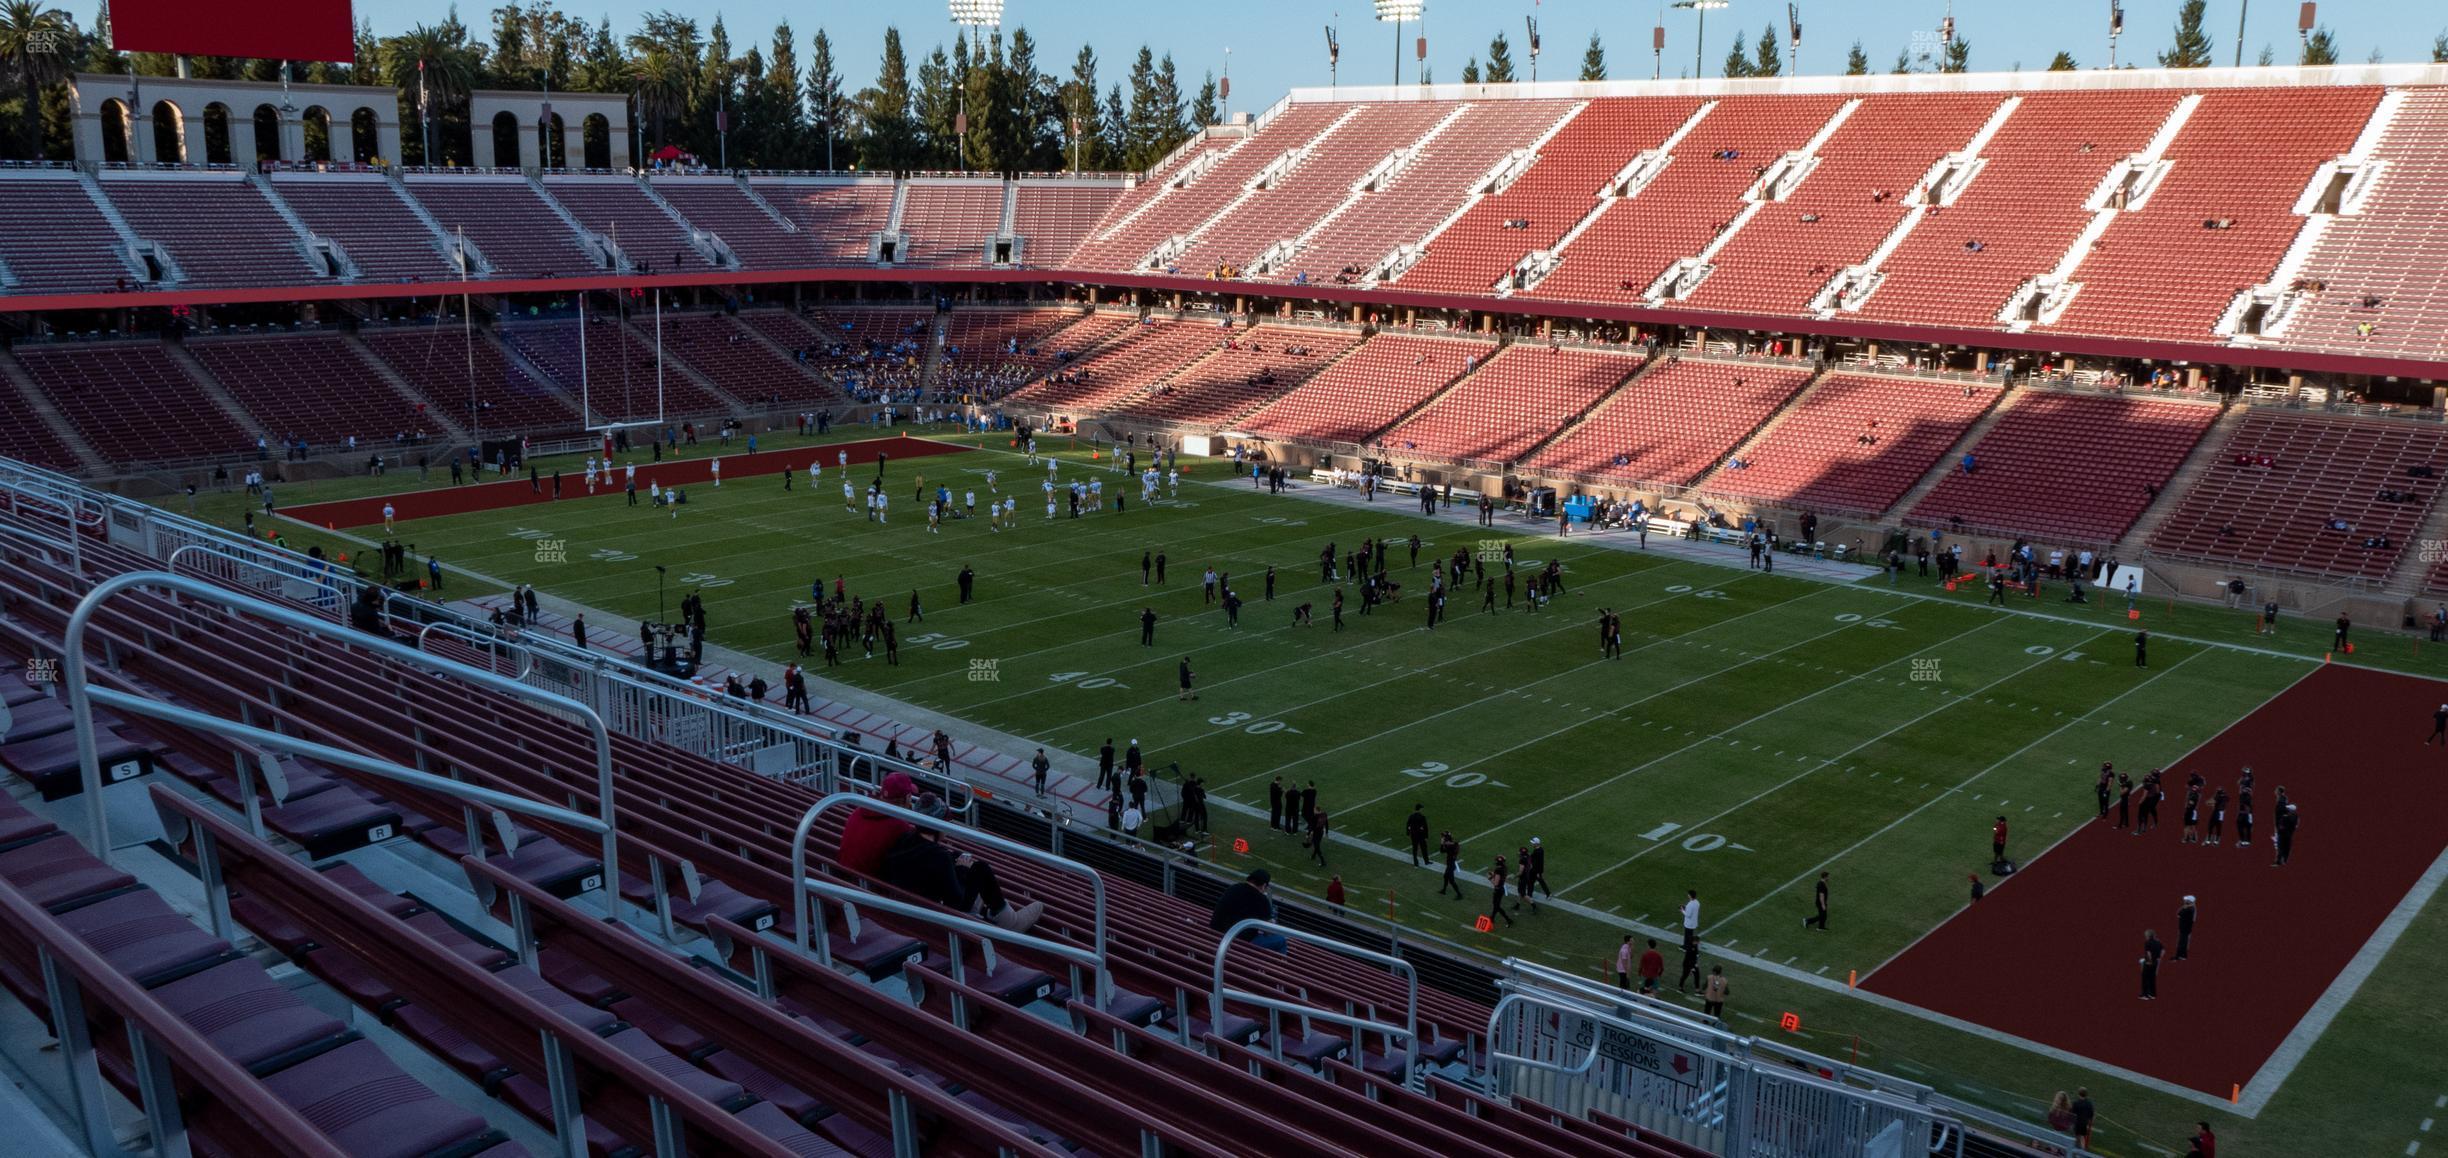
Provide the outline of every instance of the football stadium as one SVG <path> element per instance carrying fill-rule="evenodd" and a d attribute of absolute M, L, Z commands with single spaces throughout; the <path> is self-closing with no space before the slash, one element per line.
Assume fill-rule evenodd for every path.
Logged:
<path fill-rule="evenodd" d="M 966 0 L 873 12 L 651 11 L 125 0 L 86 18 L 29 0 L 0 17 L 0 784 L 0 1126 L 24 1155 L 942 1155 L 2379 1156 L 2447 1149 L 2448 908 L 2448 33 L 2416 6 L 2141 0 L 2100 13 L 1683 0 L 1650 14 L 1583 3 L 1253 5 L 1239 67 L 1200 21 L 1133 7 Z"/>

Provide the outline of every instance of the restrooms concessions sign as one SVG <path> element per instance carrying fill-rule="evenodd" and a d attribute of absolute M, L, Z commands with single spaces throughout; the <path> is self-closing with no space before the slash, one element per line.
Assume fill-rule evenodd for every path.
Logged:
<path fill-rule="evenodd" d="M 117 49 L 183 55 L 210 55 L 296 61 L 353 62 L 354 50 L 352 9 L 347 0 L 112 0 L 110 11 L 112 38 Z"/>

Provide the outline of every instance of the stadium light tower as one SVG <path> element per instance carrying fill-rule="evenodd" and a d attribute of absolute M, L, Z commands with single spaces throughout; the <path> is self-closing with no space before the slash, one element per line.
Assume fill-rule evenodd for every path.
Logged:
<path fill-rule="evenodd" d="M 1372 0 L 1376 17 L 1381 22 L 1390 22 L 1395 24 L 1394 84 L 1399 87 L 1401 50 L 1403 45 L 1402 27 L 1405 23 L 1418 21 L 1424 13 L 1425 0 Z"/>
<path fill-rule="evenodd" d="M 1692 78 L 1696 80 L 1701 77 L 1703 48 L 1705 37 L 1705 14 L 1707 10 L 1722 9 L 1730 7 L 1730 0 L 1675 0 L 1674 8 L 1691 10 L 1695 12 L 1697 19 L 1695 35 L 1695 62 Z"/>
<path fill-rule="evenodd" d="M 952 22 L 968 30 L 987 27 L 999 28 L 1004 6 L 1003 0 L 948 0 Z M 961 90 L 961 103 L 956 125 L 956 156 L 962 171 L 966 172 L 966 137 L 968 125 L 968 79 L 966 75 L 959 79 Z M 970 59 L 971 68 L 976 66 L 975 33 L 970 33 L 973 44 Z"/>

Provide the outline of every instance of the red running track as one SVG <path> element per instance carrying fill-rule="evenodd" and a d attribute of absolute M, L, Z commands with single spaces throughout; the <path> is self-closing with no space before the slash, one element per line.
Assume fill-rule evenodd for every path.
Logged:
<path fill-rule="evenodd" d="M 553 501 L 550 469 L 540 468 L 540 493 L 521 472 L 496 482 L 433 487 L 401 493 L 280 508 L 279 513 L 306 522 L 335 528 L 380 525 L 383 505 L 390 503 L 400 521 L 479 512 Z M 935 455 L 969 453 L 968 447 L 902 435 L 891 438 L 717 456 L 725 462 L 725 476 L 732 479 L 775 475 L 785 469 L 804 471 L 810 462 L 821 462 L 827 483 L 837 483 L 840 455 L 847 452 L 851 466 L 873 463 L 881 453 L 896 461 Z M 712 478 L 710 457 L 638 463 L 637 485 L 642 493 L 656 482 L 667 488 L 708 483 Z M 580 459 L 560 469 L 563 498 L 586 497 Z M 616 480 L 596 493 L 619 493 L 624 483 Z"/>
<path fill-rule="evenodd" d="M 2448 828 L 2448 749 L 2422 744 L 2448 687 L 2436 681 L 2340 666 L 2324 666 L 2169 769 L 2161 827 L 2139 838 L 2112 827 L 2116 815 L 2084 827 L 1863 981 L 1866 988 L 1927 1008 L 2222 1097 L 2250 1080 L 2440 855 Z M 2235 848 L 2232 811 L 2225 846 L 2180 844 L 2184 779 L 2197 768 L 2205 778 L 2204 802 L 2248 763 L 2256 769 L 2256 846 Z M 2271 800 L 2283 784 L 2302 817 L 2289 865 L 2273 868 Z M 2139 1001 L 2139 959 L 2144 930 L 2155 929 L 2168 948 L 2155 1002 Z M 2174 962 L 2176 910 L 2185 894 L 2197 895 L 2199 916 L 2189 961 Z M 2068 767 L 2064 794 L 2069 806 L 2095 812 L 2092 766 Z M 1988 829 L 1965 833 L 1967 861 L 1986 857 Z"/>

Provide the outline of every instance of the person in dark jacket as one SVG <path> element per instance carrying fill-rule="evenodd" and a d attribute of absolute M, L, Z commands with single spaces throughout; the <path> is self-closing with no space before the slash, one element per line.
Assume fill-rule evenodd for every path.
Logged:
<path fill-rule="evenodd" d="M 889 883 L 965 914 L 974 911 L 1007 932 L 1025 932 L 1037 922 L 1044 908 L 1042 901 L 1016 907 L 1008 904 L 990 864 L 967 853 L 956 854 L 941 844 L 939 833 L 932 828 L 914 828 L 900 836 L 884 858 L 884 877 Z M 920 797 L 919 808 L 927 812 L 933 793 Z"/>
<path fill-rule="evenodd" d="M 1244 881 L 1233 885 L 1221 896 L 1211 917 L 1211 929 L 1222 934 L 1245 920 L 1274 922 L 1276 909 L 1270 895 L 1271 874 L 1262 868 L 1251 872 Z M 1288 952 L 1288 941 L 1279 934 L 1261 931 L 1247 935 L 1253 944 L 1279 952 Z"/>

